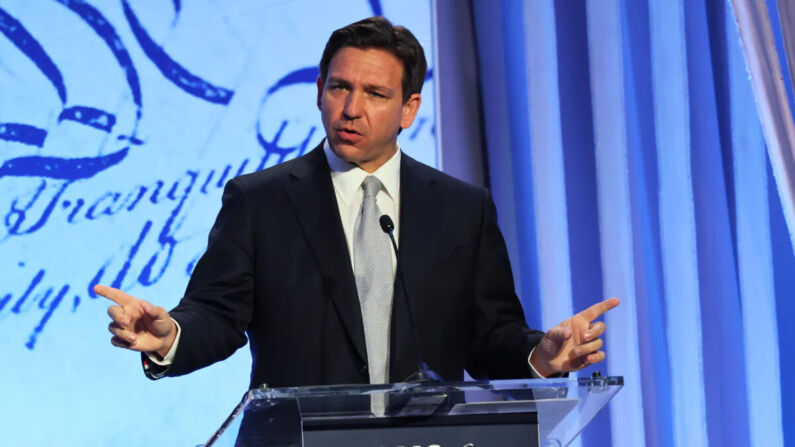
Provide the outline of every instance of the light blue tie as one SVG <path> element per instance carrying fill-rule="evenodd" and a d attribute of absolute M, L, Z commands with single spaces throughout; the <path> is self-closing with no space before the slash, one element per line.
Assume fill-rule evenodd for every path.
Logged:
<path fill-rule="evenodd" d="M 389 344 L 393 290 L 393 276 L 391 247 L 388 235 L 382 231 L 379 221 L 381 215 L 376 202 L 376 197 L 383 184 L 374 176 L 367 176 L 362 183 L 364 196 L 360 212 L 355 225 L 353 245 L 354 272 L 364 327 L 370 384 L 387 383 L 389 379 Z"/>

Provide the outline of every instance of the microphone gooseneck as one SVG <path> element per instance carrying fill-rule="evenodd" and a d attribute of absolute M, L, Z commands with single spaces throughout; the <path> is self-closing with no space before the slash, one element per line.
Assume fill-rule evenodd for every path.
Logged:
<path fill-rule="evenodd" d="M 411 382 L 430 381 L 441 382 L 443 381 L 439 375 L 428 367 L 423 361 L 416 327 L 413 314 L 408 297 L 408 292 L 405 281 L 402 274 L 401 265 L 399 258 L 399 251 L 393 234 L 394 230 L 394 224 L 390 216 L 384 214 L 378 219 L 382 230 L 389 236 L 393 248 L 395 252 L 396 261 L 396 274 L 402 290 L 402 295 L 406 306 L 410 324 L 412 331 L 418 365 L 417 370 L 408 377 L 404 382 Z"/>

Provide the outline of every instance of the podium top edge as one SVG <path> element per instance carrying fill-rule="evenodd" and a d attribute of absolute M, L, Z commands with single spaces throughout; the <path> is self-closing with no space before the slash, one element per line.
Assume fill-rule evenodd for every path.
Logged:
<path fill-rule="evenodd" d="M 387 384 L 349 384 L 299 387 L 270 388 L 265 385 L 249 390 L 247 396 L 254 399 L 268 399 L 291 398 L 310 395 L 314 396 L 356 394 L 373 394 L 403 392 L 442 393 L 476 391 L 502 391 L 536 389 L 563 388 L 621 388 L 624 384 L 623 376 L 599 376 L 595 377 L 573 378 L 525 379 L 441 382 L 406 382 Z"/>

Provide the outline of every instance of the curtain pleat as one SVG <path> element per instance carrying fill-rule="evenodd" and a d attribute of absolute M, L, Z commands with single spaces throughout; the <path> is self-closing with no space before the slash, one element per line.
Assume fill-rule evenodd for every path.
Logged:
<path fill-rule="evenodd" d="M 781 427 L 781 398 L 777 323 L 773 268 L 772 263 L 759 261 L 772 259 L 772 249 L 768 200 L 768 179 L 764 140 L 756 115 L 756 109 L 741 48 L 737 44 L 728 50 L 729 87 L 731 131 L 732 169 L 734 176 L 736 227 L 736 252 L 742 312 L 743 340 L 753 341 L 752 345 L 746 344 L 744 363 L 746 367 L 750 445 L 784 445 Z M 739 40 L 736 27 L 727 26 L 726 39 Z M 727 7 L 726 22 L 733 23 L 732 11 Z"/>
<path fill-rule="evenodd" d="M 699 303 L 698 255 L 696 247 L 695 221 L 691 174 L 690 119 L 687 56 L 683 1 L 679 1 L 651 2 L 649 7 L 652 78 L 658 173 L 659 209 L 662 266 L 665 295 L 665 325 L 669 351 L 669 371 L 671 382 L 673 437 L 676 445 L 707 445 L 706 409 L 702 363 L 701 310 Z"/>
<path fill-rule="evenodd" d="M 619 1 L 587 1 L 587 23 L 590 70 L 590 84 L 593 112 L 595 167 L 597 178 L 598 225 L 599 231 L 603 296 L 622 297 L 622 312 L 612 313 L 604 318 L 610 328 L 605 341 L 612 347 L 607 368 L 612 371 L 625 371 L 628 376 L 641 377 L 639 353 L 637 294 L 635 288 L 632 216 L 627 150 L 628 144 L 626 102 L 622 49 L 621 12 Z M 619 445 L 642 445 L 645 440 L 643 399 L 640 381 L 627 382 L 620 395 L 616 396 L 610 406 L 612 440 Z M 598 288 L 591 288 L 590 293 L 592 298 Z"/>

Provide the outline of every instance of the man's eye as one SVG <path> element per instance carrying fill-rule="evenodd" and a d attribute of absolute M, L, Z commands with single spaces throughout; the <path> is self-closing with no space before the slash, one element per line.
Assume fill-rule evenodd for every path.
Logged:
<path fill-rule="evenodd" d="M 371 96 L 378 98 L 385 98 L 387 97 L 383 94 L 378 92 L 370 92 Z"/>

